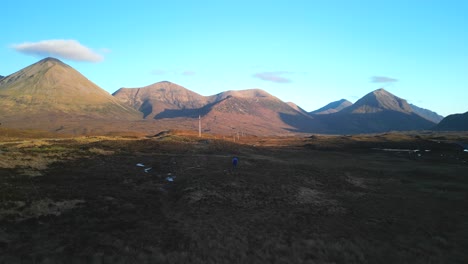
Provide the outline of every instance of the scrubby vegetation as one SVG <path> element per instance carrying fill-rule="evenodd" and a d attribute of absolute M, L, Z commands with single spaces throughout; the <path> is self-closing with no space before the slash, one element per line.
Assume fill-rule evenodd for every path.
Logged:
<path fill-rule="evenodd" d="M 266 138 L 243 136 L 234 142 L 219 136 L 198 137 L 192 133 L 172 130 L 152 137 L 83 137 L 56 139 L 46 138 L 5 140 L 0 143 L 0 263 L 157 263 L 462 263 L 468 261 L 468 230 L 466 209 L 468 188 L 467 170 L 468 154 L 452 143 L 468 139 L 467 135 L 399 134 L 385 134 L 362 136 L 315 136 L 299 138 Z M 240 157 L 240 166 L 232 170 L 231 159 L 233 155 Z M 401 151 L 383 151 L 392 148 Z"/>

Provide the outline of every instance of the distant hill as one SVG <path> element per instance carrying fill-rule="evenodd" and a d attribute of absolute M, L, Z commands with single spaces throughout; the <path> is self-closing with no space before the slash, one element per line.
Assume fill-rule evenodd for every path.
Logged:
<path fill-rule="evenodd" d="M 167 110 L 197 109 L 205 106 L 208 102 L 208 98 L 205 97 L 176 84 L 164 81 L 140 88 L 122 88 L 113 93 L 113 96 L 122 102 L 143 113 L 144 118 L 154 118 L 159 114 Z"/>
<path fill-rule="evenodd" d="M 372 133 L 392 131 L 421 130 L 428 129 L 434 126 L 435 123 L 427 120 L 416 114 L 405 100 L 394 95 L 383 89 L 378 89 L 366 95 L 360 99 L 354 104 L 336 113 L 325 115 L 317 115 L 320 121 L 327 125 L 329 132 L 342 134 L 355 133 Z"/>
<path fill-rule="evenodd" d="M 336 101 L 332 102 L 321 108 L 311 112 L 308 113 L 311 114 L 329 114 L 338 112 L 345 108 L 346 108 L 352 105 L 353 104 L 349 101 L 345 99 L 343 99 Z"/>
<path fill-rule="evenodd" d="M 468 112 L 461 114 L 456 114 L 450 115 L 444 118 L 438 125 L 434 127 L 434 130 L 443 131 L 468 131 Z"/>
<path fill-rule="evenodd" d="M 54 58 L 46 58 L 0 80 L 0 118 L 19 127 L 28 127 L 32 126 L 51 129 L 55 126 L 60 126 L 65 122 L 89 120 L 134 120 L 139 119 L 140 114 L 133 109 L 123 104 L 68 65 Z"/>
<path fill-rule="evenodd" d="M 0 80 L 4 78 L 5 76 L 0 75 Z"/>
<path fill-rule="evenodd" d="M 210 96 L 202 96 L 174 83 L 166 82 L 162 82 L 140 88 L 122 88 L 113 94 L 116 98 L 142 112 L 146 119 L 153 119 L 163 123 L 175 119 L 180 124 L 193 124 L 195 119 L 202 115 L 204 130 L 219 133 L 232 133 L 243 132 L 253 134 L 264 134 L 279 133 L 287 131 L 303 131 L 317 125 L 310 122 L 311 118 L 304 112 L 299 111 L 268 93 L 259 89 L 237 90 L 226 91 Z"/>
<path fill-rule="evenodd" d="M 428 120 L 437 124 L 438 123 L 444 118 L 444 117 L 430 110 L 422 108 L 412 104 L 410 104 L 411 107 L 415 113 Z"/>
<path fill-rule="evenodd" d="M 354 104 L 342 111 L 348 113 L 363 114 L 376 113 L 384 111 L 393 111 L 403 113 L 413 113 L 413 110 L 405 100 L 398 97 L 381 88 L 369 93 L 360 99 Z"/>
<path fill-rule="evenodd" d="M 323 131 L 323 126 L 318 122 L 314 122 L 312 117 L 293 108 L 289 105 L 277 98 L 260 89 L 250 89 L 252 90 L 230 91 L 224 92 L 210 97 L 212 102 L 207 108 L 206 118 L 213 127 L 225 126 L 226 128 L 231 127 L 232 130 L 240 129 L 249 133 L 255 133 L 257 130 L 260 134 L 279 133 L 286 131 L 299 132 L 318 130 Z"/>

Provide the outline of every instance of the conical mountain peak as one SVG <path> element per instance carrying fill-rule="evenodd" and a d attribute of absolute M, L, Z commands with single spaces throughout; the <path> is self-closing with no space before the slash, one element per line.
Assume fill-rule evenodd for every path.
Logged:
<path fill-rule="evenodd" d="M 58 63 L 65 64 L 62 61 L 56 58 L 52 57 L 47 57 L 43 59 L 37 62 L 39 63 L 50 62 L 54 63 Z"/>
<path fill-rule="evenodd" d="M 379 88 L 379 89 L 374 90 L 373 93 L 377 93 L 381 92 L 384 93 L 390 93 L 383 88 Z"/>
<path fill-rule="evenodd" d="M 37 67 L 45 67 L 49 68 L 53 66 L 59 66 L 69 68 L 73 68 L 60 60 L 52 57 L 47 57 L 37 62 L 30 66 Z"/>
<path fill-rule="evenodd" d="M 393 94 L 383 88 L 378 88 L 380 89 L 377 89 L 371 92 L 373 94 L 377 96 L 394 96 Z"/>
<path fill-rule="evenodd" d="M 6 109 L 13 114 L 22 111 L 31 115 L 35 115 L 36 113 L 49 112 L 73 115 L 94 116 L 100 118 L 117 117 L 130 118 L 138 116 L 137 112 L 121 104 L 107 92 L 89 80 L 73 68 L 57 59 L 53 58 L 46 58 L 27 67 L 0 80 L 0 96 L 2 100 L 0 103 Z M 15 105 L 15 108 L 10 108 L 9 105 Z"/>
<path fill-rule="evenodd" d="M 12 91 L 22 92 L 23 95 L 29 94 L 34 95 L 45 95 L 47 94 L 52 95 L 55 93 L 62 93 L 63 97 L 67 97 L 72 100 L 74 95 L 85 93 L 92 94 L 109 94 L 93 83 L 70 66 L 54 58 L 45 58 L 1 80 L 0 86 L 2 91 L 5 92 L 9 90 Z"/>
<path fill-rule="evenodd" d="M 360 99 L 353 105 L 344 110 L 355 113 L 372 113 L 384 111 L 388 110 L 406 113 L 412 113 L 413 111 L 410 105 L 403 99 L 396 96 L 382 88 L 381 88 L 369 93 Z"/>

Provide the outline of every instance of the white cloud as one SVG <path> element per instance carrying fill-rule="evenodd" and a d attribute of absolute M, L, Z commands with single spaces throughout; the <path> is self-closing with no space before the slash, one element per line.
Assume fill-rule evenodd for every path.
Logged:
<path fill-rule="evenodd" d="M 103 56 L 97 53 L 91 49 L 81 44 L 75 40 L 44 40 L 37 42 L 28 42 L 17 44 L 12 45 L 13 49 L 19 52 L 29 55 L 44 57 L 53 57 L 70 60 L 76 61 L 95 62 L 99 62 L 103 60 Z"/>
<path fill-rule="evenodd" d="M 262 72 L 254 74 L 253 77 L 266 81 L 268 81 L 278 83 L 288 83 L 292 82 L 292 80 L 288 78 L 282 77 L 281 75 L 290 73 L 291 72 L 281 71 L 278 71 L 274 72 Z"/>
<path fill-rule="evenodd" d="M 382 76 L 372 76 L 371 78 L 371 82 L 376 83 L 390 83 L 397 82 L 398 80 L 398 79 Z"/>
<path fill-rule="evenodd" d="M 196 72 L 191 70 L 186 70 L 181 73 L 181 74 L 185 76 L 192 76 L 196 74 Z"/>
<path fill-rule="evenodd" d="M 192 76 L 196 75 L 196 72 L 192 70 L 178 70 L 160 69 L 156 69 L 149 72 L 153 75 L 177 75 L 188 76 Z"/>
<path fill-rule="evenodd" d="M 158 69 L 154 69 L 156 70 L 152 70 L 150 73 L 153 75 L 164 75 L 168 72 L 166 70 Z"/>

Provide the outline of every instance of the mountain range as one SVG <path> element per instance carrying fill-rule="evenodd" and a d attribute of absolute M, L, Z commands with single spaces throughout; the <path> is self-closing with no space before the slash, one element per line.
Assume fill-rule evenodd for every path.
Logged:
<path fill-rule="evenodd" d="M 29 128 L 78 133 L 103 133 L 117 130 L 122 131 L 139 131 L 147 133 L 157 132 L 164 128 L 174 128 L 197 129 L 199 116 L 203 121 L 203 130 L 207 132 L 227 134 L 244 133 L 260 135 L 267 134 L 283 134 L 293 132 L 346 134 L 353 133 L 371 133 L 395 130 L 424 130 L 433 128 L 440 117 L 434 112 L 412 105 L 383 89 L 376 90 L 366 95 L 354 104 L 344 99 L 329 104 L 315 111 L 308 113 L 294 103 L 286 103 L 274 96 L 260 89 L 254 89 L 222 92 L 211 96 L 203 96 L 171 82 L 165 81 L 138 88 L 121 88 L 111 95 L 68 65 L 54 58 L 46 58 L 13 74 L 0 79 L 0 122 L 6 125 L 19 128 Z"/>
<path fill-rule="evenodd" d="M 176 119 L 180 122 L 185 122 L 189 119 L 196 119 L 202 115 L 205 130 L 220 133 L 224 133 L 233 131 L 237 132 L 241 131 L 250 134 L 258 134 L 279 133 L 289 130 L 293 131 L 298 126 L 310 129 L 320 128 L 320 124 L 313 124 L 309 121 L 314 119 L 306 113 L 295 109 L 283 101 L 260 89 L 253 89 L 237 91 L 226 91 L 210 96 L 202 96 L 176 84 L 165 81 L 139 88 L 122 88 L 116 91 L 113 95 L 122 102 L 142 112 L 145 119 L 157 120 L 163 122 Z"/>

